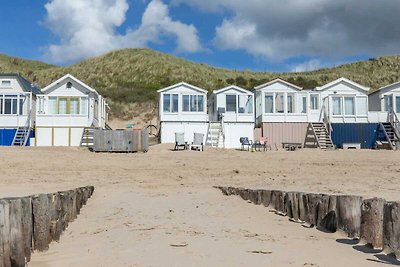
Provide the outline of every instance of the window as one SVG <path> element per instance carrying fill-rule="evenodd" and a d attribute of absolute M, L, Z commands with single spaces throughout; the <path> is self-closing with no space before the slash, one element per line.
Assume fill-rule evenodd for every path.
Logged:
<path fill-rule="evenodd" d="M 20 96 L 19 103 L 19 110 L 18 114 L 20 115 L 23 115 L 24 113 L 24 109 L 25 103 L 27 98 L 24 96 Z"/>
<path fill-rule="evenodd" d="M 342 115 L 342 98 L 340 97 L 332 97 L 333 113 L 333 115 Z"/>
<path fill-rule="evenodd" d="M 66 86 L 66 88 L 70 89 L 71 87 L 72 89 L 72 83 L 70 82 L 68 82 Z"/>
<path fill-rule="evenodd" d="M 80 100 L 80 112 L 78 113 L 85 115 L 89 114 L 88 113 L 88 98 L 86 97 L 82 97 Z"/>
<path fill-rule="evenodd" d="M 265 113 L 273 113 L 273 95 L 265 95 Z"/>
<path fill-rule="evenodd" d="M 1 82 L 1 86 L 4 87 L 11 87 L 11 81 L 9 80 L 2 80 Z"/>
<path fill-rule="evenodd" d="M 278 113 L 284 113 L 284 94 L 282 93 L 277 93 L 275 97 L 275 112 Z"/>
<path fill-rule="evenodd" d="M 396 112 L 399 113 L 400 113 L 400 96 L 396 96 Z"/>
<path fill-rule="evenodd" d="M 302 106 L 301 113 L 307 113 L 307 98 L 306 96 L 302 96 Z"/>
<path fill-rule="evenodd" d="M 48 100 L 48 113 L 51 114 L 58 114 L 58 108 L 57 97 L 49 97 Z"/>
<path fill-rule="evenodd" d="M 70 98 L 70 104 L 69 109 L 70 107 L 69 114 L 71 114 L 75 115 L 79 114 L 79 98 L 77 97 L 73 97 L 75 98 Z"/>
<path fill-rule="evenodd" d="M 319 108 L 319 95 L 317 94 L 311 94 L 310 97 L 311 110 L 318 110 Z"/>
<path fill-rule="evenodd" d="M 203 112 L 204 110 L 204 96 L 200 95 L 183 95 L 182 97 L 183 107 L 183 111 L 186 112 Z"/>
<path fill-rule="evenodd" d="M 185 112 L 189 112 L 190 110 L 190 96 L 188 95 L 183 95 L 182 100 L 183 98 L 183 111 Z"/>
<path fill-rule="evenodd" d="M 70 113 L 68 111 L 68 98 L 66 97 L 59 97 L 58 100 L 58 114 L 66 114 Z"/>
<path fill-rule="evenodd" d="M 384 111 L 389 111 L 392 107 L 393 100 L 393 96 L 391 95 L 385 95 L 384 98 Z"/>
<path fill-rule="evenodd" d="M 241 113 L 246 113 L 250 114 L 253 113 L 253 96 L 251 95 L 239 95 L 239 107 L 238 112 Z"/>
<path fill-rule="evenodd" d="M 292 94 L 288 94 L 287 97 L 287 113 L 294 113 L 295 106 L 294 103 L 294 95 Z"/>
<path fill-rule="evenodd" d="M 237 99 L 236 95 L 226 95 L 226 111 L 229 112 L 235 112 L 236 114 L 237 102 L 236 104 Z"/>
<path fill-rule="evenodd" d="M 168 112 L 174 113 L 178 112 L 178 94 L 164 94 L 163 97 L 163 111 L 170 113 Z"/>
<path fill-rule="evenodd" d="M 355 115 L 355 102 L 354 97 L 344 97 L 344 114 L 347 115 Z"/>
<path fill-rule="evenodd" d="M 358 97 L 356 98 L 357 108 L 357 115 L 362 115 L 366 116 L 367 114 L 367 106 L 368 98 L 366 97 Z"/>

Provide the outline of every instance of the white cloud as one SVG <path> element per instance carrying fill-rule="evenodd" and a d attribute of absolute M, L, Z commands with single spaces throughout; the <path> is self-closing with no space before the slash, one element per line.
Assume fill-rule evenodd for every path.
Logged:
<path fill-rule="evenodd" d="M 300 72 L 311 71 L 319 69 L 324 66 L 323 65 L 319 59 L 312 59 L 310 60 L 305 62 L 297 65 L 293 67 L 291 71 L 294 72 Z"/>
<path fill-rule="evenodd" d="M 375 56 L 400 52 L 398 41 L 400 34 L 400 4 L 395 0 L 305 0 L 215 0 L 173 0 L 172 3 L 189 5 L 205 12 L 213 12 L 226 15 L 222 23 L 216 27 L 215 44 L 223 50 L 233 49 L 231 50 L 242 49 L 255 56 L 270 60 L 281 61 L 295 57 L 304 56 L 335 61 L 354 55 L 370 55 Z"/>
<path fill-rule="evenodd" d="M 59 39 L 59 43 L 49 45 L 46 49 L 45 57 L 51 62 L 60 63 L 64 63 L 74 61 L 96 55 L 116 49 L 132 47 L 146 47 L 149 43 L 162 41 L 164 36 L 173 36 L 176 40 L 176 52 L 197 52 L 203 50 L 196 29 L 193 25 L 188 25 L 181 22 L 172 20 L 169 14 L 168 6 L 159 0 L 152 0 L 148 5 L 142 17 L 141 25 L 135 29 L 128 29 L 125 34 L 118 34 L 117 30 L 126 20 L 126 13 L 129 7 L 127 0 L 70 0 L 66 1 L 62 0 L 51 0 L 45 6 L 47 13 L 45 24 L 53 33 Z"/>

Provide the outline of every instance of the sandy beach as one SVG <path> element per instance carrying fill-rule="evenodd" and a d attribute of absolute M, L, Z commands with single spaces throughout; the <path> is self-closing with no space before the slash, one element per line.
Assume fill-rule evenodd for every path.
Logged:
<path fill-rule="evenodd" d="M 360 246 L 351 242 L 339 233 L 331 234 L 302 227 L 270 212 L 267 208 L 250 204 L 236 197 L 226 197 L 212 186 L 223 185 L 341 194 L 355 194 L 367 197 L 376 196 L 392 200 L 400 200 L 400 153 L 392 151 L 325 151 L 319 150 L 250 152 L 208 149 L 204 152 L 188 151 L 171 152 L 172 145 L 155 145 L 148 153 L 120 154 L 106 154 L 92 153 L 82 148 L 0 148 L 0 158 L 2 165 L 0 176 L 0 196 L 15 196 L 68 189 L 86 185 L 94 185 L 97 190 L 77 218 L 63 234 L 59 243 L 51 243 L 49 251 L 42 253 L 34 252 L 30 266 L 242 266 L 246 265 L 267 266 L 379 266 L 392 259 L 372 251 L 366 251 Z"/>

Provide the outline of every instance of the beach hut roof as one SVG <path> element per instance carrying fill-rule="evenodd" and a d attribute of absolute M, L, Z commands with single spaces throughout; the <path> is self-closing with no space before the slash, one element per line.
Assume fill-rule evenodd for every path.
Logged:
<path fill-rule="evenodd" d="M 223 92 L 229 90 L 233 89 L 245 94 L 252 94 L 252 92 L 248 90 L 242 88 L 235 85 L 229 85 L 229 86 L 216 90 L 213 91 L 214 94 L 218 94 Z"/>
<path fill-rule="evenodd" d="M 39 87 L 35 84 L 30 82 L 20 75 L 21 74 L 15 73 L 0 73 L 0 78 L 6 78 L 10 77 L 14 78 L 18 81 L 21 86 L 21 87 L 24 92 L 31 92 L 35 95 L 41 94 L 42 93 Z"/>
<path fill-rule="evenodd" d="M 346 83 L 361 90 L 362 91 L 368 92 L 371 89 L 368 87 L 366 87 L 355 82 L 346 78 L 342 77 L 340 78 L 322 86 L 315 89 L 317 91 L 322 91 L 327 89 L 340 83 Z"/>
<path fill-rule="evenodd" d="M 187 87 L 193 90 L 198 91 L 207 95 L 208 91 L 195 86 L 187 83 L 185 82 L 181 82 L 161 89 L 157 91 L 159 93 L 167 91 L 175 88 L 178 87 L 182 86 Z"/>
<path fill-rule="evenodd" d="M 270 85 L 277 83 L 282 83 L 296 90 L 302 90 L 303 88 L 286 81 L 282 79 L 278 78 L 271 81 L 255 87 L 255 90 L 258 90 Z"/>
<path fill-rule="evenodd" d="M 63 81 L 68 78 L 71 79 L 83 87 L 87 89 L 87 90 L 96 94 L 99 95 L 97 91 L 88 85 L 76 78 L 70 74 L 67 74 L 52 83 L 44 88 L 42 91 L 42 92 L 46 92 L 46 91 L 50 90 L 57 85 L 58 85 Z"/>

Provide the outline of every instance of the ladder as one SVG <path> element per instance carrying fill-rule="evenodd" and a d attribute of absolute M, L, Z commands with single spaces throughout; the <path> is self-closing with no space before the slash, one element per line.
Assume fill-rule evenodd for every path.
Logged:
<path fill-rule="evenodd" d="M 206 144 L 212 147 L 219 148 L 225 147 L 225 140 L 223 123 L 222 121 L 220 122 L 209 122 Z"/>
<path fill-rule="evenodd" d="M 386 123 L 380 123 L 380 128 L 383 132 L 385 136 L 387 142 L 391 150 L 395 150 L 399 149 L 400 142 L 398 134 L 393 124 L 389 122 L 384 122 Z"/>
<path fill-rule="evenodd" d="M 98 129 L 95 127 L 85 127 L 83 130 L 83 132 L 81 140 L 80 146 L 84 147 L 93 148 L 94 142 L 94 133 L 95 129 Z"/>
<path fill-rule="evenodd" d="M 306 138 L 304 143 L 304 147 L 307 148 L 333 149 L 334 147 L 331 137 L 331 136 L 325 124 L 326 123 L 319 122 L 315 123 L 309 123 L 308 127 L 307 128 Z"/>
<path fill-rule="evenodd" d="M 25 125 L 22 127 L 17 127 L 17 130 L 15 134 L 11 145 L 14 146 L 26 146 L 29 139 L 30 131 L 31 130 L 30 126 L 31 112 L 29 112 Z"/>

